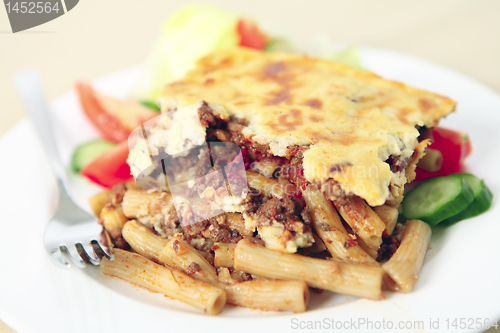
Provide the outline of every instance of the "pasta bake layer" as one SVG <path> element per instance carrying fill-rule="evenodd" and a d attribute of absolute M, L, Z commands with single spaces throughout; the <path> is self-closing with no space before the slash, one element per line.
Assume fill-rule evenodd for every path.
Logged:
<path fill-rule="evenodd" d="M 118 261 L 104 261 L 103 271 L 184 301 L 210 314 L 219 314 L 224 303 L 274 310 L 305 311 L 309 302 L 309 287 L 377 300 L 384 298 L 383 287 L 408 293 L 416 282 L 431 235 L 428 225 L 418 220 L 398 224 L 399 208 L 406 183 L 414 179 L 416 166 L 428 143 L 427 130 L 455 108 L 455 102 L 445 97 L 380 78 L 374 74 L 333 62 L 296 55 L 262 52 L 239 48 L 219 51 L 206 57 L 183 79 L 166 86 L 159 100 L 163 113 L 138 128 L 129 139 L 130 150 L 128 160 L 135 181 L 120 185 L 91 199 L 95 210 L 99 212 L 105 244 L 138 253 L 117 250 Z M 162 283 L 151 285 L 151 279 L 157 279 Z"/>
<path fill-rule="evenodd" d="M 439 119 L 455 109 L 455 102 L 445 97 L 410 87 L 401 83 L 385 80 L 372 73 L 330 61 L 289 54 L 265 53 L 244 48 L 237 48 L 213 53 L 200 61 L 197 68 L 184 78 L 165 87 L 160 98 L 160 104 L 164 112 L 205 101 L 215 106 L 217 116 L 221 119 L 231 119 L 241 124 L 234 142 L 247 144 L 262 155 L 289 158 L 296 156 L 303 158 L 303 169 L 305 180 L 322 183 L 333 179 L 346 194 L 354 194 L 364 199 L 371 206 L 381 205 L 399 194 L 390 189 L 390 185 L 402 187 L 409 177 L 401 172 L 409 163 L 418 143 L 419 127 L 434 127 Z M 236 127 L 227 125 L 229 130 Z"/>

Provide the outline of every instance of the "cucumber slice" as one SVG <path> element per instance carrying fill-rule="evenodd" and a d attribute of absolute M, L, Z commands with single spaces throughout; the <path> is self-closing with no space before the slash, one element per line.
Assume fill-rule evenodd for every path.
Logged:
<path fill-rule="evenodd" d="M 74 153 L 73 153 L 71 165 L 74 172 L 79 172 L 89 163 L 102 154 L 115 146 L 115 144 L 109 141 L 99 139 L 85 143 L 77 147 Z"/>
<path fill-rule="evenodd" d="M 298 53 L 298 52 L 294 47 L 287 39 L 283 38 L 272 38 L 265 47 L 264 50 L 266 52 L 272 52 L 291 53 Z"/>
<path fill-rule="evenodd" d="M 442 224 L 449 225 L 460 221 L 466 219 L 477 216 L 487 211 L 491 206 L 493 198 L 493 194 L 485 184 L 484 181 L 479 179 L 473 175 L 465 173 L 457 174 L 457 175 L 461 176 L 467 183 L 472 190 L 474 195 L 474 200 L 466 209 L 459 213 L 443 221 Z"/>
<path fill-rule="evenodd" d="M 419 219 L 433 226 L 446 219 L 457 214 L 463 210 L 473 201 L 474 197 L 473 191 L 462 177 L 458 175 L 451 175 L 444 177 L 438 177 L 429 179 L 419 184 L 405 196 L 402 204 L 403 208 L 403 214 L 406 219 Z"/>
<path fill-rule="evenodd" d="M 139 102 L 140 104 L 153 110 L 159 112 L 161 111 L 159 106 L 154 102 L 147 100 L 143 100 Z"/>

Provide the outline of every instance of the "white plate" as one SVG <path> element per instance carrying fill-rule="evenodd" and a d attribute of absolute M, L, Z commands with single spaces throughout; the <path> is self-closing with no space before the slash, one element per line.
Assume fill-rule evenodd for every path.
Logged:
<path fill-rule="evenodd" d="M 312 321 L 326 330 L 332 319 L 347 332 L 351 321 L 371 320 L 374 327 L 392 322 L 395 332 L 400 322 L 408 328 L 422 321 L 424 330 L 430 330 L 430 320 L 439 319 L 439 331 L 447 331 L 447 318 L 450 332 L 462 331 L 451 326 L 455 318 L 464 318 L 469 331 L 483 330 L 485 320 L 492 322 L 500 317 L 500 268 L 499 261 L 500 207 L 496 196 L 491 210 L 482 216 L 465 221 L 446 229 L 435 228 L 431 244 L 419 281 L 410 295 L 387 293 L 387 300 L 376 302 L 328 293 L 314 294 L 309 312 L 301 314 L 262 312 L 239 308 L 228 308 L 218 317 L 205 316 L 181 303 L 102 275 L 98 269 L 62 271 L 49 262 L 42 245 L 42 231 L 54 205 L 55 185 L 47 163 L 30 125 L 24 120 L 0 140 L 2 187 L 0 193 L 1 212 L 0 227 L 0 318 L 18 332 L 173 332 L 200 329 L 204 331 L 294 331 Z M 449 116 L 441 125 L 469 132 L 475 149 L 467 162 L 468 170 L 484 179 L 494 193 L 499 194 L 500 178 L 497 171 L 500 164 L 500 97 L 487 87 L 449 69 L 408 56 L 365 47 L 361 52 L 365 66 L 383 76 L 446 95 L 458 101 L 458 113 Z M 53 102 L 55 130 L 63 162 L 68 166 L 70 154 L 76 144 L 97 136 L 96 132 L 83 114 L 72 91 Z M 125 95 L 142 70 L 138 67 L 117 73 L 96 82 L 99 91 L 121 96 Z M 88 208 L 87 198 L 100 189 L 69 173 L 68 182 L 77 202 Z M 351 329 L 360 332 L 369 328 L 368 323 Z"/>

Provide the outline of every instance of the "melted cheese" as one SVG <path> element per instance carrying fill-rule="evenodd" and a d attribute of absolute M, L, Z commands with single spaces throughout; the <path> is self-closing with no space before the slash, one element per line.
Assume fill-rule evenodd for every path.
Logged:
<path fill-rule="evenodd" d="M 159 164 L 151 158 L 151 155 L 155 156 L 159 154 L 160 148 L 163 148 L 167 154 L 173 157 L 179 157 L 188 155 L 190 149 L 203 145 L 206 141 L 206 130 L 200 122 L 198 111 L 202 106 L 202 102 L 182 107 L 156 117 L 144 124 L 148 134 L 146 139 L 140 132 L 135 144 L 129 153 L 127 161 L 131 169 L 132 174 L 136 179 L 140 173 L 145 171 L 151 173 Z M 192 174 L 194 170 L 188 170 L 183 174 L 176 175 L 176 181 L 181 182 L 182 177 L 186 178 L 186 181 L 193 178 Z M 223 114 L 224 110 L 217 106 L 211 106 L 214 114 L 220 118 L 226 119 L 227 115 Z"/>
<path fill-rule="evenodd" d="M 372 206 L 381 205 L 390 197 L 389 185 L 401 176 L 390 171 L 389 163 L 384 162 L 392 155 L 410 159 L 417 144 L 418 131 L 415 126 L 434 127 L 439 119 L 455 109 L 455 102 L 445 97 L 413 88 L 397 82 L 385 80 L 374 74 L 331 61 L 315 59 L 304 56 L 274 53 L 264 53 L 244 48 L 236 48 L 216 52 L 200 61 L 197 68 L 184 78 L 165 87 L 159 100 L 163 112 L 205 101 L 218 106 L 218 111 L 226 115 L 244 119 L 246 123 L 243 134 L 255 142 L 269 146 L 269 153 L 278 156 L 287 156 L 294 146 L 306 147 L 303 162 L 305 178 L 312 182 L 323 182 L 333 178 L 347 194 L 355 194 L 363 198 Z"/>
<path fill-rule="evenodd" d="M 292 236 L 288 237 L 286 236 L 285 231 L 283 224 L 275 222 L 269 225 L 261 226 L 258 228 L 258 232 L 261 238 L 264 242 L 266 247 L 272 250 L 280 252 L 291 253 L 295 253 L 299 247 L 310 247 L 314 242 L 314 238 L 310 230 L 304 233 L 296 233 Z"/>

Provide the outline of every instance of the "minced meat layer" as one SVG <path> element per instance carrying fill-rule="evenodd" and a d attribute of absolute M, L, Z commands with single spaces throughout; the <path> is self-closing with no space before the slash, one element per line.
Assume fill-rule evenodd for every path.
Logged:
<path fill-rule="evenodd" d="M 309 147 L 291 146 L 287 151 L 287 155 L 283 157 L 276 157 L 271 155 L 268 145 L 259 144 L 243 136 L 242 131 L 245 126 L 243 121 L 236 119 L 231 119 L 224 121 L 215 117 L 211 109 L 207 103 L 203 103 L 198 111 L 201 123 L 207 130 L 207 142 L 232 142 L 242 148 L 244 163 L 247 169 L 252 162 L 273 157 L 276 167 L 272 174 L 285 189 L 285 195 L 280 199 L 250 190 L 243 203 L 244 214 L 252 214 L 259 225 L 269 225 L 277 222 L 283 225 L 285 231 L 291 233 L 303 233 L 311 231 L 312 219 L 301 192 L 308 183 L 305 178 L 302 163 L 304 151 Z M 215 155 L 210 146 L 204 151 L 197 151 L 184 157 L 169 158 L 169 164 L 158 171 L 173 174 L 193 168 L 196 180 L 203 179 L 203 182 L 197 181 L 190 189 L 189 197 L 199 195 L 209 186 L 216 188 L 223 186 L 224 180 L 220 173 L 211 173 L 215 176 L 206 178 L 202 176 L 222 167 L 234 159 L 237 153 L 230 149 L 219 151 Z M 185 239 L 202 251 L 208 251 L 214 242 L 236 243 L 245 236 L 236 228 L 231 228 L 226 221 L 226 213 L 194 223 L 188 214 L 178 214 L 179 218 L 175 223 L 175 232 L 180 231 Z M 121 183 L 110 192 L 107 205 L 119 206 L 126 190 L 125 186 Z M 379 258 L 392 254 L 397 247 L 397 240 L 392 238 L 388 237 L 379 251 Z M 103 241 L 106 245 L 110 241 L 117 247 L 126 248 L 127 244 L 121 236 L 121 232 L 117 230 L 112 235 L 108 233 Z M 332 179 L 324 184 L 315 184 L 320 187 L 326 185 L 325 191 L 327 196 L 343 200 L 346 196 L 341 192 L 335 193 L 329 188 L 338 188 Z M 406 162 L 395 157 L 391 156 L 388 161 L 393 172 L 399 172 L 406 166 Z M 160 223 L 159 230 L 151 225 L 145 225 L 163 237 L 174 234 L 163 229 L 172 229 L 172 223 Z M 241 188 L 246 187 L 245 180 L 235 173 L 229 175 L 232 183 L 238 184 Z M 259 239 L 259 233 L 255 231 L 250 236 Z M 217 158 L 212 161 L 213 155 Z M 200 238 L 206 241 L 199 242 Z"/>

